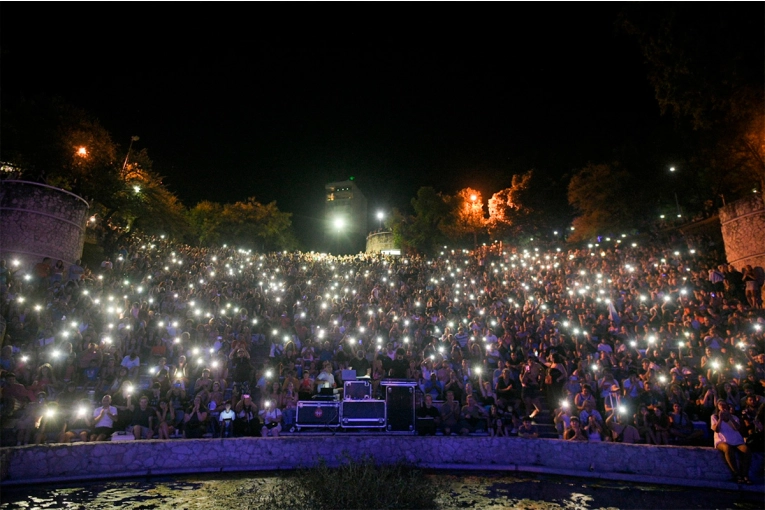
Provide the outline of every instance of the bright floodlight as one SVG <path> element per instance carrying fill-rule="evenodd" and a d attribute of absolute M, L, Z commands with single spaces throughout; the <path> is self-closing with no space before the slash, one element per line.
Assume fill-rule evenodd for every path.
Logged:
<path fill-rule="evenodd" d="M 377 212 L 377 218 L 381 220 L 384 218 L 384 213 L 382 211 L 378 211 L 380 212 Z"/>
<path fill-rule="evenodd" d="M 343 228 L 345 226 L 345 222 L 343 218 L 336 218 L 334 221 L 334 225 L 338 230 Z"/>
<path fill-rule="evenodd" d="M 669 168 L 670 172 L 673 172 L 677 169 L 673 166 Z"/>
<path fill-rule="evenodd" d="M 135 193 L 139 193 L 141 190 L 140 186 L 136 185 L 134 186 L 133 187 L 133 188 L 135 192 Z"/>

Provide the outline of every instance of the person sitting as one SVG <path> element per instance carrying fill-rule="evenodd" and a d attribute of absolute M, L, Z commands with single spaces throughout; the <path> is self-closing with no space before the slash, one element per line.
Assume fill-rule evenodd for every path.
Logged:
<path fill-rule="evenodd" d="M 264 424 L 261 430 L 261 436 L 266 437 L 270 436 L 276 438 L 278 437 L 282 429 L 281 423 L 283 418 L 281 410 L 272 402 L 266 401 L 264 410 L 260 412 Z"/>
<path fill-rule="evenodd" d="M 636 444 L 641 441 L 640 435 L 636 428 L 624 419 L 624 413 L 618 410 L 608 417 L 606 421 L 610 434 L 611 441 L 619 443 Z"/>
<path fill-rule="evenodd" d="M 703 431 L 694 429 L 693 424 L 687 413 L 683 411 L 680 403 L 673 403 L 673 412 L 669 414 L 670 424 L 668 432 L 671 445 L 672 444 L 685 445 L 692 444 L 703 437 Z"/>
<path fill-rule="evenodd" d="M 93 432 L 90 439 L 92 441 L 101 441 L 110 440 L 111 436 L 114 431 L 114 424 L 118 418 L 118 412 L 117 408 L 111 405 L 112 400 L 110 395 L 105 395 L 102 399 L 102 406 L 93 410 L 93 421 L 94 423 Z"/>
<path fill-rule="evenodd" d="M 174 409 L 166 399 L 159 400 L 158 408 L 156 410 L 156 418 L 158 437 L 160 439 L 170 439 L 170 436 L 174 433 L 176 420 Z"/>
<path fill-rule="evenodd" d="M 192 407 L 188 413 L 184 417 L 184 438 L 201 438 L 206 431 L 206 422 L 208 414 L 203 405 L 200 397 L 196 397 Z"/>
<path fill-rule="evenodd" d="M 232 410 L 232 406 L 231 401 L 226 401 L 224 410 L 219 414 L 219 418 L 221 434 L 222 438 L 227 438 L 232 437 L 233 433 L 233 424 L 236 418 L 236 413 Z"/>
<path fill-rule="evenodd" d="M 76 439 L 87 442 L 91 434 L 91 428 L 92 424 L 90 411 L 91 405 L 89 400 L 82 399 L 78 402 L 72 403 L 64 432 L 61 438 L 61 442 L 70 443 Z"/>
<path fill-rule="evenodd" d="M 147 405 L 149 401 L 148 396 L 141 396 L 139 400 L 139 405 L 137 408 L 132 402 L 132 397 L 128 396 L 128 409 L 131 413 L 130 418 L 130 425 L 135 440 L 146 439 L 150 439 L 153 437 L 154 429 L 155 410 Z"/>
<path fill-rule="evenodd" d="M 435 435 L 440 417 L 440 413 L 433 405 L 433 396 L 427 393 L 424 398 L 424 405 L 419 408 L 416 413 L 417 421 L 417 431 L 419 436 L 430 435 Z"/>
<path fill-rule="evenodd" d="M 259 417 L 258 407 L 251 398 L 251 394 L 243 394 L 242 399 L 237 402 L 235 409 L 237 413 L 237 419 L 234 423 L 235 427 L 235 433 L 238 437 L 245 436 L 259 436 L 261 431 L 261 425 Z"/>
<path fill-rule="evenodd" d="M 466 405 L 462 407 L 460 417 L 460 435 L 466 435 L 481 430 L 485 431 L 487 429 L 488 415 L 484 407 L 480 406 L 473 395 L 467 395 L 466 400 Z"/>
<path fill-rule="evenodd" d="M 337 386 L 334 376 L 332 372 L 332 365 L 330 361 L 325 361 L 321 372 L 316 378 L 315 382 L 317 394 L 322 388 L 326 388 L 335 389 Z"/>
<path fill-rule="evenodd" d="M 669 445 L 669 437 L 670 419 L 664 412 L 662 406 L 657 405 L 653 407 L 653 413 L 649 415 L 649 422 L 652 429 L 653 435 L 657 445 Z"/>
<path fill-rule="evenodd" d="M 533 424 L 531 416 L 528 415 L 523 417 L 521 426 L 518 429 L 518 437 L 529 439 L 534 439 L 539 437 L 539 434 L 537 426 Z"/>
<path fill-rule="evenodd" d="M 582 430 L 579 418 L 573 415 L 570 419 L 570 427 L 564 434 L 564 439 L 570 441 L 588 442 L 588 437 Z"/>
<path fill-rule="evenodd" d="M 457 425 L 460 417 L 460 409 L 459 404 L 454 397 L 454 392 L 448 391 L 446 394 L 446 401 L 441 406 L 440 411 L 440 421 L 439 425 L 443 434 L 446 436 L 450 435 Z"/>
<path fill-rule="evenodd" d="M 585 405 L 588 401 L 592 404 L 592 408 L 594 408 L 596 403 L 595 397 L 592 393 L 592 387 L 588 384 L 582 385 L 580 393 L 577 394 L 574 399 L 574 403 L 579 413 L 585 410 Z"/>
<path fill-rule="evenodd" d="M 731 414 L 729 404 L 720 400 L 717 404 L 717 412 L 711 416 L 711 428 L 714 433 L 714 447 L 723 453 L 727 464 L 734 476 L 734 481 L 740 483 L 751 484 L 748 474 L 751 460 L 751 454 L 739 431 L 741 427 L 738 418 Z"/>
<path fill-rule="evenodd" d="M 57 443 L 64 442 L 64 434 L 66 430 L 66 417 L 62 409 L 60 409 L 57 402 L 48 402 L 39 425 L 35 441 L 38 445 L 46 443 Z"/>
<path fill-rule="evenodd" d="M 641 443 L 648 444 L 656 444 L 656 441 L 650 421 L 649 410 L 645 405 L 641 404 L 637 412 L 633 418 L 633 422 L 641 437 Z"/>

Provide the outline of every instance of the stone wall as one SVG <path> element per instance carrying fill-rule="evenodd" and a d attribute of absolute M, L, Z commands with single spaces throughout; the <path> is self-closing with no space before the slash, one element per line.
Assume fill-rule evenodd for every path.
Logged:
<path fill-rule="evenodd" d="M 384 250 L 390 250 L 397 249 L 394 242 L 393 232 L 378 232 L 376 233 L 372 233 L 367 236 L 366 245 L 366 253 L 378 253 Z"/>
<path fill-rule="evenodd" d="M 747 197 L 731 203 L 719 210 L 719 215 L 728 263 L 733 265 L 739 270 L 746 265 L 765 268 L 765 205 L 761 194 L 753 194 Z"/>
<path fill-rule="evenodd" d="M 0 257 L 20 259 L 29 268 L 47 256 L 55 261 L 61 259 L 67 264 L 72 264 L 82 256 L 89 205 L 84 199 L 67 191 L 42 184 L 23 181 L 4 180 L 0 182 Z"/>
<path fill-rule="evenodd" d="M 576 443 L 559 440 L 527 440 L 518 438 L 464 437 L 425 437 L 393 435 L 359 436 L 338 435 L 317 437 L 247 438 L 153 441 L 128 441 L 63 445 L 11 447 L 0 450 L 0 468 L 6 485 L 58 481 L 207 472 L 273 470 L 291 469 L 313 465 L 322 457 L 329 465 L 336 465 L 347 457 L 357 458 L 370 453 L 380 463 L 403 461 L 424 467 L 442 469 L 469 469 L 535 472 L 690 486 L 724 487 L 731 477 L 719 451 L 709 448 L 669 447 L 604 443 Z M 753 463 L 752 471 L 762 483 L 762 456 Z"/>

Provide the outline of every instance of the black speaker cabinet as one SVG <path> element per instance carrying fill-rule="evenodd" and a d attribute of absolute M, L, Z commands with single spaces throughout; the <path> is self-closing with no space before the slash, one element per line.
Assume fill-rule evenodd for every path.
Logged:
<path fill-rule="evenodd" d="M 385 385 L 386 411 L 386 430 L 393 431 L 415 432 L 415 408 L 416 382 L 396 382 Z"/>
<path fill-rule="evenodd" d="M 329 402 L 319 401 L 315 402 L 305 401 L 300 401 L 297 405 L 296 427 L 298 431 L 302 428 L 310 428 L 337 427 L 340 422 L 340 402 Z"/>
<path fill-rule="evenodd" d="M 366 380 L 359 380 L 355 381 L 346 381 L 344 384 L 343 400 L 367 400 L 371 399 L 371 383 Z"/>
<path fill-rule="evenodd" d="M 341 406 L 341 427 L 346 428 L 386 428 L 386 402 L 382 400 L 344 400 Z"/>

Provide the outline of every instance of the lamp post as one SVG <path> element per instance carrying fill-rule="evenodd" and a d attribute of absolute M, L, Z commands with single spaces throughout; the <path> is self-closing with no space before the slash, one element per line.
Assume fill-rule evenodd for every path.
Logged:
<path fill-rule="evenodd" d="M 673 192 L 675 199 L 677 211 L 677 217 L 679 218 L 682 216 L 679 204 L 679 202 L 676 190 L 676 188 Z M 675 166 L 670 166 L 669 169 L 670 172 L 673 173 L 677 170 Z"/>
<path fill-rule="evenodd" d="M 132 136 L 131 139 L 129 146 L 123 166 L 122 171 L 124 172 L 125 169 L 127 164 L 130 152 L 132 147 L 132 143 L 139 140 L 139 136 Z"/>
<path fill-rule="evenodd" d="M 377 217 L 379 221 L 380 229 L 381 231 L 382 229 L 382 221 L 384 218 L 384 214 L 382 211 L 378 211 L 377 213 Z"/>

